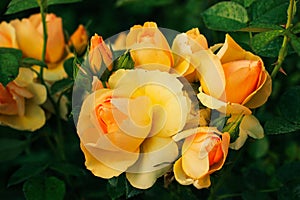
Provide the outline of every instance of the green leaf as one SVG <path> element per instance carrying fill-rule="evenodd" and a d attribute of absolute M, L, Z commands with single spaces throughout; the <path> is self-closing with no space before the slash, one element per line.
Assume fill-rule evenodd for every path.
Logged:
<path fill-rule="evenodd" d="M 292 27 L 292 31 L 295 35 L 296 34 L 300 33 L 300 22 L 297 23 L 297 24 Z"/>
<path fill-rule="evenodd" d="M 292 183 L 284 184 L 277 193 L 278 195 L 278 200 L 299 200 L 300 198 L 300 183 L 298 180 L 298 185 L 296 181 L 296 183 Z"/>
<path fill-rule="evenodd" d="M 135 188 L 128 183 L 128 181 L 125 181 L 126 185 L 126 198 L 128 199 L 140 194 L 143 193 L 143 190 L 142 190 Z"/>
<path fill-rule="evenodd" d="M 285 164 L 278 169 L 276 174 L 278 178 L 282 183 L 286 183 L 287 182 L 295 179 L 299 179 L 300 177 L 300 162 L 295 162 L 291 163 Z"/>
<path fill-rule="evenodd" d="M 242 5 L 246 8 L 250 6 L 250 5 L 256 1 L 257 0 L 233 0 L 233 1 L 238 3 Z"/>
<path fill-rule="evenodd" d="M 8 186 L 11 186 L 22 182 L 36 175 L 37 175 L 43 171 L 47 168 L 47 165 L 43 164 L 28 164 L 23 166 L 13 173 L 11 177 L 9 178 L 8 182 Z"/>
<path fill-rule="evenodd" d="M 247 26 L 248 18 L 247 12 L 245 8 L 239 4 L 234 2 L 221 2 L 214 5 L 205 11 L 202 16 L 205 24 L 209 29 L 217 30 L 222 31 L 235 31 L 246 27 Z"/>
<path fill-rule="evenodd" d="M 26 58 L 22 59 L 22 61 L 21 66 L 24 67 L 33 67 L 31 66 L 36 65 L 46 68 L 48 68 L 46 63 L 40 60 L 32 58 Z"/>
<path fill-rule="evenodd" d="M 268 197 L 267 193 L 265 193 L 258 191 L 244 191 L 242 194 L 242 199 L 245 200 L 254 200 L 252 199 L 259 200 L 264 200 L 268 199 Z"/>
<path fill-rule="evenodd" d="M 107 186 L 107 190 L 108 194 L 111 198 L 113 200 L 117 199 L 124 195 L 126 192 L 126 181 L 125 174 L 124 176 L 123 174 L 118 177 L 115 177 L 108 180 Z"/>
<path fill-rule="evenodd" d="M 262 32 L 274 30 L 282 30 L 284 29 L 280 26 L 272 24 L 256 23 L 250 23 L 250 25 L 248 27 L 240 29 L 239 31 L 252 32 Z"/>
<path fill-rule="evenodd" d="M 70 79 L 66 78 L 67 79 L 63 79 L 55 82 L 51 87 L 51 94 L 54 94 L 58 92 L 62 92 L 67 90 L 71 88 L 72 88 L 74 81 Z"/>
<path fill-rule="evenodd" d="M 38 8 L 39 6 L 36 0 L 13 0 L 9 3 L 8 8 L 8 9 L 5 14 L 12 14 L 26 10 L 34 8 Z M 47 2 L 48 6 L 51 5 L 60 4 L 73 3 L 83 1 L 81 0 L 48 0 Z"/>
<path fill-rule="evenodd" d="M 291 34 L 290 38 L 291 40 L 291 44 L 293 48 L 298 55 L 299 57 L 300 55 L 300 38 L 295 35 Z"/>
<path fill-rule="evenodd" d="M 250 156 L 256 159 L 258 159 L 264 156 L 268 152 L 269 148 L 269 142 L 266 136 L 262 139 L 256 140 L 248 145 L 247 148 L 247 150 Z"/>
<path fill-rule="evenodd" d="M 290 133 L 296 131 L 300 129 L 300 125 L 296 125 L 292 123 L 281 117 L 275 117 L 265 123 L 264 128 L 266 134 L 268 135 L 272 135 L 281 134 Z"/>
<path fill-rule="evenodd" d="M 74 66 L 73 68 L 74 61 L 74 57 L 70 58 L 64 61 L 64 64 L 63 64 L 65 72 L 66 72 L 69 78 L 73 78 L 73 72 L 74 74 L 73 70 Z"/>
<path fill-rule="evenodd" d="M 132 59 L 129 51 L 126 52 L 115 60 L 113 68 L 114 71 L 121 69 L 133 69 L 134 67 L 134 61 Z"/>
<path fill-rule="evenodd" d="M 7 9 L 8 3 L 9 5 L 10 0 L 1 0 L 0 3 L 0 15 L 4 14 Z"/>
<path fill-rule="evenodd" d="M 36 177 L 29 180 L 23 185 L 23 191 L 27 200 L 63 200 L 65 195 L 66 190 L 65 183 L 59 179 L 55 177 L 51 176 L 53 177 Z"/>
<path fill-rule="evenodd" d="M 117 0 L 116 5 L 117 6 L 125 6 L 131 4 L 143 4 L 143 5 L 151 7 L 152 6 L 162 6 L 170 4 L 174 2 L 174 0 L 146 0 L 148 1 L 140 0 Z"/>
<path fill-rule="evenodd" d="M 17 77 L 19 70 L 20 65 L 20 61 L 22 57 L 22 53 L 20 50 L 11 48 L 0 48 L 0 82 L 5 86 L 11 81 L 12 81 Z"/>
<path fill-rule="evenodd" d="M 283 0 L 270 0 L 266 1 L 260 0 L 259 1 L 255 1 L 251 6 L 250 12 L 252 16 L 252 20 L 251 21 L 255 23 L 278 24 L 283 24 L 286 22 L 287 8 L 288 10 L 289 1 Z"/>
<path fill-rule="evenodd" d="M 282 38 L 279 38 L 280 35 L 281 37 L 284 33 L 284 30 L 272 30 L 274 31 L 269 31 L 256 34 L 252 39 L 252 48 L 254 51 L 256 53 L 262 56 L 271 57 L 277 57 L 278 55 L 278 53 L 282 43 Z"/>
<path fill-rule="evenodd" d="M 293 123 L 298 124 L 299 127 L 300 125 L 300 86 L 294 86 L 286 91 L 281 97 L 279 101 L 279 108 L 282 115 L 285 119 Z"/>
<path fill-rule="evenodd" d="M 27 142 L 22 140 L 15 139 L 11 139 L 1 138 L 0 143 L 0 161 L 3 162 L 15 159 L 16 157 L 22 153 L 25 148 L 27 144 Z"/>
<path fill-rule="evenodd" d="M 80 168 L 75 165 L 74 165 L 67 163 L 55 163 L 57 164 L 52 164 L 49 168 L 60 173 L 64 175 L 81 176 L 85 174 L 85 171 L 84 170 Z"/>

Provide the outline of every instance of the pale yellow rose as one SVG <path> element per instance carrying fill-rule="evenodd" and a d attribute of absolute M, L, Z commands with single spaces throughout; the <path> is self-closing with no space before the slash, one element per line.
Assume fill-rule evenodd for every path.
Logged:
<path fill-rule="evenodd" d="M 45 123 L 45 114 L 43 110 L 40 105 L 45 102 L 47 96 L 45 87 L 38 83 L 34 82 L 34 73 L 30 69 L 26 68 L 19 68 L 19 74 L 15 80 L 7 84 L 5 88 L 0 82 L 0 124 L 3 125 L 9 126 L 15 129 L 22 130 L 34 131 L 42 127 Z"/>
<path fill-rule="evenodd" d="M 134 25 L 136 26 L 131 27 L 130 31 L 127 36 L 126 41 L 126 48 L 130 50 L 130 54 L 135 64 L 135 67 L 142 67 L 146 69 L 162 69 L 168 71 L 173 65 L 173 56 L 168 43 L 164 35 L 160 31 L 157 26 L 155 22 L 145 22 L 143 26 L 139 25 Z"/>
<path fill-rule="evenodd" d="M 184 185 L 188 185 L 192 184 L 198 189 L 204 188 L 208 188 L 211 184 L 210 179 L 210 174 L 216 171 L 221 169 L 226 159 L 228 153 L 228 149 L 230 140 L 230 135 L 226 132 L 221 134 L 216 128 L 210 127 L 200 127 L 200 128 L 189 130 L 179 133 L 179 135 L 174 136 L 174 139 L 177 140 L 181 139 L 182 137 L 186 137 L 183 144 L 182 149 L 182 156 L 175 163 L 173 169 L 175 178 L 180 184 Z"/>
<path fill-rule="evenodd" d="M 102 75 L 97 73 L 103 73 L 106 68 L 102 68 L 101 70 L 102 62 L 102 60 L 105 66 L 106 67 L 110 70 L 112 70 L 112 53 L 111 51 L 105 43 L 102 37 L 96 34 L 95 35 L 91 37 L 90 43 L 90 47 L 88 57 L 89 62 L 90 66 L 90 70 L 95 74 Z"/>
<path fill-rule="evenodd" d="M 193 66 L 193 54 L 198 51 L 203 50 L 207 50 L 208 46 L 206 38 L 199 32 L 198 28 L 194 28 L 184 33 L 178 34 L 173 41 L 172 47 L 172 51 L 174 56 L 174 68 L 176 72 L 180 75 L 185 77 L 185 78 L 191 82 L 197 81 L 198 80 L 197 76 L 197 72 L 195 68 L 195 66 Z"/>
<path fill-rule="evenodd" d="M 48 69 L 44 68 L 44 80 L 53 82 L 68 77 L 64 69 L 63 64 L 64 60 L 72 57 L 72 54 L 68 52 L 66 43 L 64 37 L 62 22 L 62 19 L 51 13 L 46 15 L 47 31 L 47 35 L 48 35 L 46 52 L 45 61 L 47 63 Z M 19 47 L 23 51 L 23 56 L 30 57 L 41 60 L 44 40 L 43 42 L 43 28 L 41 18 L 41 13 L 31 15 L 29 18 L 24 18 L 21 20 L 16 19 L 11 21 L 10 24 L 13 25 L 16 31 L 16 36 Z M 33 67 L 37 70 L 39 70 L 38 66 Z"/>
<path fill-rule="evenodd" d="M 148 71 L 143 69 L 136 69 L 134 70 L 117 70 L 110 78 L 108 84 L 110 89 L 103 88 L 98 90 L 87 96 L 83 103 L 78 120 L 77 130 L 81 143 L 81 148 L 85 156 L 86 162 L 86 166 L 95 175 L 104 178 L 111 178 L 120 174 L 126 171 L 126 177 L 133 186 L 142 189 L 150 188 L 155 182 L 158 177 L 166 173 L 171 167 L 178 155 L 178 148 L 172 137 L 184 127 L 190 108 L 190 102 L 182 91 L 183 85 L 176 77 L 168 73 L 155 70 Z"/>
<path fill-rule="evenodd" d="M 13 48 L 18 48 L 18 46 L 16 37 L 16 33 L 14 27 L 6 22 L 1 22 L 0 25 L 0 47 Z"/>
<path fill-rule="evenodd" d="M 231 112 L 249 114 L 252 112 L 248 109 L 256 108 L 264 104 L 270 95 L 271 91 L 271 78 L 267 71 L 266 71 L 261 58 L 243 49 L 228 35 L 226 35 L 226 39 L 223 46 L 215 56 L 211 51 L 202 51 L 197 54 L 198 62 L 197 69 L 199 72 L 199 77 L 201 84 L 200 92 L 197 96 L 205 106 L 223 111 L 227 106 L 227 113 L 233 113 Z"/>
<path fill-rule="evenodd" d="M 68 46 L 73 46 L 75 51 L 79 56 L 83 54 L 85 51 L 87 47 L 88 43 L 88 36 L 87 31 L 84 26 L 80 24 L 73 34 L 71 36 L 68 43 L 70 45 Z"/>

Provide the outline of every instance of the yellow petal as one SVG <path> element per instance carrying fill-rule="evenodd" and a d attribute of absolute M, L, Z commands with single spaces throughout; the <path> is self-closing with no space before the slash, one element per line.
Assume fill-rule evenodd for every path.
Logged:
<path fill-rule="evenodd" d="M 18 48 L 18 46 L 16 38 L 16 33 L 14 27 L 10 24 L 4 21 L 0 23 L 0 45 L 1 47 L 14 48 Z"/>
<path fill-rule="evenodd" d="M 152 137 L 146 139 L 141 146 L 141 149 L 140 156 L 136 163 L 127 170 L 127 172 L 134 173 L 146 173 L 156 171 L 171 165 L 174 162 L 178 155 L 178 149 L 177 144 L 170 138 Z"/>
<path fill-rule="evenodd" d="M 260 123 L 255 116 L 251 115 L 248 115 L 244 116 L 241 122 L 240 127 L 240 132 L 244 132 L 249 136 L 255 139 L 260 139 L 264 137 L 264 131 Z"/>
<path fill-rule="evenodd" d="M 183 170 L 187 176 L 188 176 L 194 179 L 198 179 L 208 173 L 209 169 L 209 160 L 208 156 L 204 156 L 204 157 L 199 155 L 199 150 L 203 148 L 203 144 L 200 142 L 192 142 L 192 144 L 189 140 L 185 140 L 184 145 L 189 147 L 183 147 L 182 166 Z"/>
<path fill-rule="evenodd" d="M 61 60 L 65 51 L 65 42 L 63 28 L 62 22 L 62 18 L 58 17 L 57 17 L 53 14 L 47 14 L 46 18 L 47 24 L 47 31 L 48 35 L 47 44 L 46 56 L 46 60 L 51 63 L 55 63 Z"/>
<path fill-rule="evenodd" d="M 111 168 L 106 165 L 105 165 L 93 157 L 84 146 L 85 145 L 80 144 L 80 147 L 84 154 L 85 158 L 85 164 L 87 168 L 88 169 L 96 176 L 107 179 L 111 178 L 115 176 L 119 176 L 122 172 Z"/>
<path fill-rule="evenodd" d="M 264 75 L 262 76 L 265 76 L 265 80 L 257 90 L 255 91 L 245 100 L 246 102 L 244 105 L 249 108 L 255 108 L 259 107 L 265 103 L 270 95 L 272 91 L 272 81 L 270 76 L 264 69 L 263 71 Z"/>
<path fill-rule="evenodd" d="M 135 137 L 136 138 L 140 138 L 144 139 L 148 135 L 152 125 L 151 118 L 150 109 L 151 111 L 151 105 L 149 99 L 146 97 L 140 97 L 135 99 L 119 98 L 113 98 L 112 101 L 112 105 L 118 110 L 116 111 L 113 110 L 113 116 L 115 121 L 120 129 L 121 130 L 129 136 Z M 136 107 L 141 108 L 139 109 L 135 109 Z M 124 120 L 124 116 L 125 114 L 126 118 Z"/>
<path fill-rule="evenodd" d="M 165 167 L 155 171 L 146 173 L 132 173 L 128 172 L 126 173 L 126 177 L 132 186 L 136 188 L 143 189 L 147 189 L 153 186 L 158 178 L 163 175 L 170 170 L 171 166 L 166 166 L 168 167 Z"/>
<path fill-rule="evenodd" d="M 223 156 L 221 160 L 213 165 L 211 166 L 210 167 L 209 174 L 210 174 L 216 171 L 221 169 L 224 164 L 228 154 L 228 151 L 230 143 L 230 134 L 226 132 L 222 134 L 222 144 L 221 142 L 222 148 Z"/>
<path fill-rule="evenodd" d="M 186 175 L 184 171 L 183 172 L 182 163 L 182 158 L 179 158 L 175 163 L 173 167 L 174 174 L 176 181 L 182 185 L 189 185 L 193 183 L 194 181 L 193 179 Z"/>
<path fill-rule="evenodd" d="M 53 63 L 49 64 L 48 62 L 48 69 L 46 68 L 43 69 L 44 78 L 46 81 L 53 82 L 60 80 L 64 78 L 68 77 L 68 76 L 64 69 L 64 65 L 63 65 L 65 60 L 74 56 L 72 53 L 68 53 L 68 55 L 60 61 L 57 63 Z M 33 66 L 33 68 L 39 72 L 40 70 L 40 66 Z"/>
<path fill-rule="evenodd" d="M 17 41 L 19 45 L 19 47 L 22 51 L 25 57 L 30 57 L 41 60 L 42 54 L 43 42 L 43 38 L 42 34 L 39 33 L 33 25 L 28 19 L 22 19 L 22 21 L 18 20 L 14 20 L 10 22 L 15 28 L 16 29 Z"/>
<path fill-rule="evenodd" d="M 239 150 L 244 144 L 246 141 L 248 137 L 248 136 L 245 132 L 241 131 L 243 132 L 239 132 L 239 137 L 232 143 L 230 143 L 230 148 L 235 150 Z"/>
<path fill-rule="evenodd" d="M 115 170 L 120 171 L 124 171 L 130 166 L 138 159 L 139 153 L 139 148 L 131 151 L 127 151 L 123 148 L 127 141 L 119 140 L 118 143 L 113 143 L 116 141 L 109 140 L 116 136 L 124 134 L 116 132 L 111 135 L 105 134 L 98 122 L 96 114 L 94 110 L 96 106 L 103 102 L 107 97 L 111 96 L 111 91 L 108 89 L 102 89 L 98 90 L 90 95 L 84 100 L 78 120 L 77 129 L 78 134 L 82 143 L 92 156 L 103 164 Z"/>
<path fill-rule="evenodd" d="M 201 178 L 194 181 L 193 185 L 198 189 L 207 188 L 211 185 L 210 176 L 211 175 L 206 175 L 202 177 Z"/>
<path fill-rule="evenodd" d="M 225 77 L 223 69 L 220 61 L 218 57 L 211 52 L 211 50 L 203 50 L 193 54 L 192 61 L 193 66 L 195 66 L 196 70 L 199 74 L 199 79 L 202 87 L 205 92 L 206 93 L 216 98 L 220 98 L 224 93 L 225 89 Z"/>
<path fill-rule="evenodd" d="M 174 141 L 178 142 L 179 141 L 197 133 L 202 132 L 208 133 L 211 132 L 215 132 L 219 134 L 223 134 L 215 127 L 210 127 L 206 126 L 204 127 L 199 127 L 192 129 L 185 130 L 181 132 L 180 132 L 172 137 Z"/>
<path fill-rule="evenodd" d="M 225 43 L 224 43 L 222 48 L 218 51 L 217 56 L 220 58 L 221 62 L 221 63 L 225 63 L 237 60 L 244 60 L 245 58 L 246 51 L 239 46 L 231 37 L 229 34 L 226 34 Z"/>
<path fill-rule="evenodd" d="M 201 103 L 205 106 L 209 108 L 218 110 L 220 112 L 228 114 L 243 114 L 248 115 L 252 113 L 250 109 L 242 105 L 234 103 L 226 103 L 215 98 L 211 96 L 206 94 L 203 92 L 201 86 L 199 89 L 200 93 L 197 94 L 197 96 Z"/>
<path fill-rule="evenodd" d="M 33 96 L 34 97 L 30 99 L 37 104 L 41 104 L 45 102 L 47 97 L 47 95 L 46 88 L 42 85 L 34 81 L 34 72 L 27 68 L 25 68 L 21 67 L 20 69 L 19 67 L 19 73 L 17 77 L 14 81 L 17 85 L 21 87 L 25 87 Z"/>
<path fill-rule="evenodd" d="M 32 102 L 33 101 L 28 100 L 25 105 L 25 114 L 24 116 L 12 115 L 0 115 L 0 124 L 9 126 L 15 129 L 19 130 L 23 130 L 34 131 L 40 128 L 44 125 L 46 120 L 44 111 L 39 106 Z"/>

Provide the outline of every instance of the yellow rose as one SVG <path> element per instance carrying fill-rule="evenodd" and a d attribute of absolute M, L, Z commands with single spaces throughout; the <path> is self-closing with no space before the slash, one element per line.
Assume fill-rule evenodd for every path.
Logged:
<path fill-rule="evenodd" d="M 0 47 L 13 48 L 18 48 L 17 40 L 16 39 L 16 35 L 14 27 L 6 22 L 1 22 L 0 25 Z"/>
<path fill-rule="evenodd" d="M 75 50 L 75 51 L 78 55 L 82 55 L 85 51 L 88 44 L 88 35 L 86 30 L 84 26 L 80 24 L 73 34 L 71 36 L 68 43 L 69 43 L 69 46 L 73 46 Z"/>
<path fill-rule="evenodd" d="M 199 189 L 203 188 L 207 188 L 211 185 L 210 178 L 210 174 L 222 168 L 227 156 L 230 139 L 230 135 L 226 132 L 222 134 L 218 130 L 211 127 L 201 127 L 199 128 L 185 131 L 179 134 L 187 134 L 189 135 L 184 141 L 182 148 L 182 156 L 175 163 L 173 169 L 175 178 L 180 184 L 184 185 L 188 185 L 192 184 Z M 178 137 L 174 139 L 178 139 Z"/>
<path fill-rule="evenodd" d="M 44 79 L 48 81 L 57 81 L 68 76 L 64 70 L 63 64 L 64 60 L 72 56 L 66 49 L 67 46 L 65 42 L 62 23 L 62 19 L 51 13 L 46 15 L 47 31 L 48 38 L 47 43 L 46 55 L 45 60 L 48 66 L 48 69 L 44 68 Z M 17 19 L 13 20 L 10 22 L 14 27 L 16 31 L 16 36 L 19 47 L 22 51 L 25 57 L 30 57 L 41 60 L 42 59 L 43 39 L 43 28 L 41 18 L 41 14 L 32 14 L 29 18 L 23 18 L 21 21 Z M 36 70 L 39 70 L 39 67 L 35 67 Z"/>
<path fill-rule="evenodd" d="M 0 124 L 8 126 L 20 130 L 26 130 L 33 131 L 42 127 L 45 123 L 45 114 L 43 110 L 39 105 L 45 102 L 46 98 L 46 90 L 44 86 L 38 83 L 34 83 L 34 73 L 30 69 L 26 68 L 19 68 L 19 74 L 15 80 L 7 84 L 5 88 L 0 82 Z"/>
<path fill-rule="evenodd" d="M 141 67 L 151 69 L 160 69 L 164 68 L 165 71 L 168 71 L 173 65 L 173 56 L 168 43 L 164 36 L 157 27 L 156 23 L 152 22 L 145 22 L 143 26 L 139 25 L 134 25 L 136 26 L 131 27 L 130 31 L 127 36 L 126 41 L 126 49 L 130 49 L 130 53 L 132 58 L 135 63 L 135 67 Z"/>
<path fill-rule="evenodd" d="M 178 155 L 178 148 L 172 137 L 184 127 L 190 108 L 190 102 L 182 91 L 183 85 L 176 77 L 168 73 L 156 70 L 149 71 L 141 69 L 134 70 L 117 70 L 110 78 L 108 84 L 111 89 L 100 89 L 87 96 L 83 103 L 79 116 L 77 126 L 77 130 L 81 143 L 81 148 L 85 156 L 86 162 L 86 166 L 95 175 L 104 178 L 109 178 L 120 175 L 121 173 L 126 172 L 126 176 L 130 183 L 135 187 L 143 189 L 151 187 L 155 182 L 158 177 L 166 173 L 171 167 L 172 162 L 174 162 Z"/>
<path fill-rule="evenodd" d="M 198 63 L 199 78 L 201 83 L 200 94 L 199 92 L 198 97 L 203 104 L 208 107 L 223 110 L 228 105 L 227 113 L 230 109 L 229 113 L 234 112 L 239 113 L 243 112 L 246 114 L 252 113 L 249 109 L 256 108 L 264 104 L 267 100 L 271 92 L 271 78 L 267 71 L 266 71 L 261 58 L 243 49 L 228 35 L 226 35 L 226 39 L 224 45 L 215 56 L 211 51 L 202 51 L 197 55 Z"/>
<path fill-rule="evenodd" d="M 105 68 L 104 67 L 100 73 L 100 70 L 101 66 L 103 61 L 106 67 L 110 70 L 112 70 L 112 53 L 111 51 L 104 42 L 102 37 L 96 34 L 91 38 L 90 42 L 90 46 L 88 58 L 90 64 L 90 68 L 91 70 L 94 74 L 103 73 L 103 72 Z"/>
<path fill-rule="evenodd" d="M 195 70 L 195 66 L 193 66 L 193 58 L 192 58 L 194 53 L 201 50 L 207 50 L 208 46 L 206 38 L 199 32 L 198 28 L 194 28 L 184 33 L 178 34 L 175 38 L 172 45 L 172 49 L 174 57 L 174 68 L 176 72 L 180 75 L 185 77 L 185 78 L 191 82 L 197 81 L 198 80 L 197 75 L 197 71 Z"/>

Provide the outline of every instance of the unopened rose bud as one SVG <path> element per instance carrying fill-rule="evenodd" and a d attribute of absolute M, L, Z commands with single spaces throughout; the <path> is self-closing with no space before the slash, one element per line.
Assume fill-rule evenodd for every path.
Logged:
<path fill-rule="evenodd" d="M 242 60 L 237 60 L 239 61 L 234 61 L 226 63 L 222 65 L 224 70 L 226 83 L 225 91 L 226 95 L 226 99 L 228 102 L 241 103 L 254 91 L 256 90 L 262 68 L 262 64 L 260 61 Z"/>
<path fill-rule="evenodd" d="M 102 37 L 96 34 L 93 37 L 92 35 L 89 53 L 89 61 L 91 66 L 91 70 L 95 73 L 99 72 L 103 61 L 106 67 L 110 70 L 112 70 L 112 53 L 103 40 Z"/>
<path fill-rule="evenodd" d="M 68 41 L 69 46 L 73 46 L 75 50 L 78 55 L 82 55 L 86 49 L 86 48 L 88 44 L 88 35 L 86 30 L 84 26 L 83 25 L 79 25 L 75 32 L 71 35 L 69 42 Z"/>

